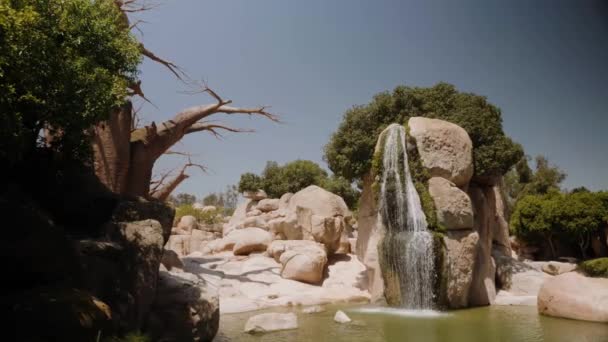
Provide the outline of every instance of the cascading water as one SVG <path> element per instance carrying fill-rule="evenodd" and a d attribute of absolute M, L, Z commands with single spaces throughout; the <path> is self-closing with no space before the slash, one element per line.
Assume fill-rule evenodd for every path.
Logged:
<path fill-rule="evenodd" d="M 427 223 L 425 215 L 422 209 L 420 199 L 412 180 L 408 163 L 406 133 L 404 127 L 398 124 L 392 124 L 387 129 L 385 134 L 382 152 L 382 170 L 380 192 L 379 218 L 386 230 L 384 253 L 386 261 L 398 278 L 400 293 L 401 306 L 410 309 L 433 309 L 433 278 L 434 268 L 433 237 L 427 229 Z"/>

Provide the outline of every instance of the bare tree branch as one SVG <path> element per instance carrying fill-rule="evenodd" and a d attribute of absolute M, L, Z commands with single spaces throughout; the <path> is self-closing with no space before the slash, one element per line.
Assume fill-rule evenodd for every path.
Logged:
<path fill-rule="evenodd" d="M 207 131 L 211 132 L 215 136 L 219 138 L 223 136 L 216 130 L 225 130 L 230 132 L 239 133 L 251 133 L 256 131 L 252 129 L 248 129 L 234 128 L 230 127 L 219 124 L 212 124 L 201 122 L 197 122 L 189 127 L 186 131 L 186 134 L 194 133 L 196 132 Z"/>
<path fill-rule="evenodd" d="M 171 71 L 180 81 L 184 81 L 184 78 L 188 78 L 187 74 L 178 66 L 172 62 L 159 57 L 152 52 L 147 49 L 141 42 L 140 44 L 140 49 L 143 55 L 149 58 L 154 61 L 163 65 Z"/>

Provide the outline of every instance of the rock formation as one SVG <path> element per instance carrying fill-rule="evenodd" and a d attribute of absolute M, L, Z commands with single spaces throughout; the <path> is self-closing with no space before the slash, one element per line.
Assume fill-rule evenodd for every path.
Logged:
<path fill-rule="evenodd" d="M 427 186 L 435 211 L 439 236 L 443 236 L 443 242 L 435 247 L 440 257 L 445 254 L 445 260 L 438 259 L 436 263 L 437 285 L 435 295 L 439 306 L 458 308 L 492 304 L 496 295 L 495 273 L 496 268 L 492 253 L 511 256 L 507 222 L 504 218 L 504 205 L 501 195 L 501 180 L 497 178 L 482 184 L 472 177 L 474 172 L 471 140 L 462 127 L 440 120 L 415 117 L 408 121 L 409 141 L 413 147 L 408 147 L 408 154 L 419 155 L 421 165 L 430 176 Z M 386 293 L 378 252 L 379 243 L 383 241 L 385 232 L 378 218 L 378 200 L 375 188 L 376 176 L 373 172 L 364 178 L 358 221 L 357 257 L 366 265 L 368 286 L 373 300 L 381 300 Z M 380 153 L 380 147 L 376 145 L 376 154 Z"/>

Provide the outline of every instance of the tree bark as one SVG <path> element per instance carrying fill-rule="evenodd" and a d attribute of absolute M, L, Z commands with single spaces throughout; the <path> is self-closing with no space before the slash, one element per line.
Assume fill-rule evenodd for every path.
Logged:
<path fill-rule="evenodd" d="M 117 193 L 124 193 L 126 189 L 130 167 L 130 132 L 132 116 L 132 105 L 130 101 L 122 107 L 111 112 L 108 120 L 100 123 L 94 127 L 93 140 L 92 144 L 94 156 L 94 169 L 96 174 L 102 183 L 106 185 L 110 191 Z"/>

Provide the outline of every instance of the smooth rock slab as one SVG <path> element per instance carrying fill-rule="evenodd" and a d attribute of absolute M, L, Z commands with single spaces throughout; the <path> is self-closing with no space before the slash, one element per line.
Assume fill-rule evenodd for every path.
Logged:
<path fill-rule="evenodd" d="M 596 278 L 589 278 L 574 272 L 569 272 L 554 277 L 544 282 L 538 294 L 538 309 L 539 313 L 550 316 L 597 322 L 608 322 L 608 279 Z"/>
<path fill-rule="evenodd" d="M 263 333 L 275 331 L 297 329 L 298 325 L 297 316 L 293 313 L 266 313 L 258 315 L 249 318 L 245 325 L 244 332 L 252 334 L 257 333 Z"/>
<path fill-rule="evenodd" d="M 335 315 L 334 317 L 334 321 L 338 323 L 347 323 L 351 322 L 351 320 L 343 311 L 339 310 L 338 310 Z"/>
<path fill-rule="evenodd" d="M 325 308 L 319 305 L 314 305 L 316 306 L 305 307 L 307 308 L 302 309 L 302 313 L 309 314 L 325 312 L 326 310 Z"/>

